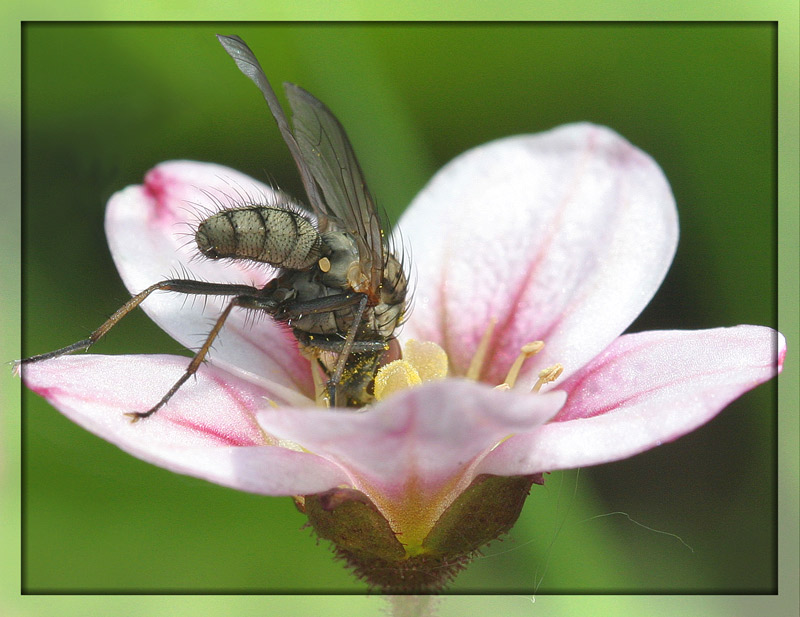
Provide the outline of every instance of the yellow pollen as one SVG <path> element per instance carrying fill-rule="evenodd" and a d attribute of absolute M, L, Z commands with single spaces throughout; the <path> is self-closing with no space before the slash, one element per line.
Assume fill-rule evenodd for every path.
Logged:
<path fill-rule="evenodd" d="M 495 327 L 497 323 L 497 319 L 493 317 L 490 321 L 488 326 L 476 350 L 466 374 L 467 379 L 477 380 L 480 376 L 485 360 L 486 353 Z"/>
<path fill-rule="evenodd" d="M 331 264 L 330 260 L 326 257 L 321 257 L 318 262 L 318 266 L 323 273 L 329 272 L 331 268 Z"/>
<path fill-rule="evenodd" d="M 380 401 L 396 392 L 422 383 L 419 373 L 410 362 L 404 359 L 400 359 L 392 362 L 386 365 L 379 370 L 375 378 L 375 385 L 374 390 L 375 398 Z"/>
<path fill-rule="evenodd" d="M 428 381 L 442 379 L 446 377 L 448 372 L 448 358 L 446 352 L 437 344 L 429 341 L 425 342 L 409 339 L 403 347 L 403 359 L 408 361 L 416 370 L 423 382 Z"/>
<path fill-rule="evenodd" d="M 448 372 L 448 359 L 446 353 L 438 344 L 431 342 L 422 342 L 411 339 L 407 341 L 403 347 L 403 358 L 389 363 L 379 369 L 375 378 L 375 398 L 380 401 L 398 391 L 429 381 L 444 379 Z"/>
<path fill-rule="evenodd" d="M 532 390 L 533 393 L 539 392 L 543 385 L 555 381 L 560 376 L 564 369 L 563 365 L 558 363 L 550 367 L 539 372 L 537 381 Z"/>
<path fill-rule="evenodd" d="M 541 351 L 544 347 L 544 341 L 533 341 L 522 346 L 519 354 L 515 360 L 506 377 L 504 383 L 509 388 L 513 387 L 519 374 L 524 361 Z"/>

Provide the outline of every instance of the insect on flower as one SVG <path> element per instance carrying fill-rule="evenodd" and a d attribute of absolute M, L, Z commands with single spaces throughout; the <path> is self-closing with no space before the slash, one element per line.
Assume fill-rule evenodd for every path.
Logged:
<path fill-rule="evenodd" d="M 293 115 L 291 125 L 255 55 L 240 37 L 219 35 L 218 39 L 242 72 L 254 82 L 263 95 L 298 168 L 314 216 L 298 203 L 287 200 L 273 204 L 247 204 L 220 210 L 201 221 L 194 234 L 199 252 L 208 259 L 245 259 L 278 267 L 278 275 L 263 286 L 215 283 L 185 279 L 170 279 L 156 282 L 131 298 L 89 337 L 66 347 L 21 360 L 20 364 L 46 360 L 92 346 L 154 291 L 170 291 L 183 294 L 227 296 L 231 298 L 182 376 L 150 410 L 127 413 L 133 421 L 150 416 L 167 403 L 180 387 L 197 371 L 234 307 L 265 312 L 277 321 L 288 324 L 305 354 L 320 366 L 327 378 L 326 395 L 330 405 L 359 407 L 371 402 L 374 377 L 393 340 L 393 333 L 405 315 L 408 282 L 401 260 L 397 258 L 382 232 L 380 218 L 344 128 L 323 103 L 297 85 L 284 85 Z"/>

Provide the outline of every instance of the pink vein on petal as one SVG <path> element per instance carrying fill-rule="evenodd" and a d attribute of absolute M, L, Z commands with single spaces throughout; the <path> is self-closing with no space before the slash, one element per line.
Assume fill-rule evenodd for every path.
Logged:
<path fill-rule="evenodd" d="M 251 440 L 239 439 L 234 439 L 231 433 L 214 429 L 210 425 L 190 420 L 182 416 L 175 417 L 171 416 L 165 420 L 175 426 L 194 431 L 217 440 L 221 445 L 230 446 L 262 446 L 265 444 Z"/>
<path fill-rule="evenodd" d="M 568 402 L 556 415 L 550 422 L 562 422 L 599 416 L 622 407 L 646 397 L 650 393 L 665 389 L 665 385 L 671 386 L 691 381 L 699 377 L 725 374 L 730 368 L 725 366 L 721 370 L 695 371 L 683 377 L 672 380 L 667 384 L 663 383 L 657 383 L 653 386 L 645 389 L 641 389 L 629 396 L 617 399 L 605 406 L 593 408 L 589 413 L 578 415 L 572 413 L 581 408 L 585 409 L 582 400 L 580 405 L 574 407 L 570 405 L 570 400 L 574 400 L 572 394 L 568 397 Z M 597 374 L 606 371 L 608 366 L 625 366 L 627 357 L 636 357 L 642 350 L 653 346 L 653 341 L 649 339 L 643 339 L 641 343 L 627 348 L 623 352 L 610 354 L 601 361 L 594 364 L 591 368 L 575 375 L 563 384 L 561 388 L 569 393 L 575 393 L 580 392 L 585 383 L 592 380 Z M 781 370 L 785 353 L 785 347 L 779 354 L 777 361 L 778 373 Z M 761 368 L 768 368 L 776 365 L 772 361 L 755 365 Z"/>
<path fill-rule="evenodd" d="M 610 355 L 603 361 L 593 366 L 591 371 L 586 371 L 581 375 L 577 375 L 563 384 L 561 388 L 568 392 L 576 392 L 580 390 L 582 385 L 604 367 L 615 363 L 629 355 L 637 353 L 642 349 L 652 345 L 651 341 L 644 341 L 639 345 L 630 347 L 623 352 L 618 354 Z M 612 409 L 620 406 L 624 403 L 638 398 L 644 391 L 635 394 L 625 399 L 621 399 L 611 405 L 593 412 L 589 416 L 567 417 L 563 417 L 569 410 L 569 401 L 556 415 L 551 422 L 556 422 L 567 421 L 575 419 L 600 415 Z M 657 388 L 651 388 L 650 391 Z"/>
<path fill-rule="evenodd" d="M 578 182 L 574 181 L 569 184 L 572 190 L 563 197 L 561 205 L 555 209 L 556 215 L 547 235 L 542 237 L 535 257 L 529 261 L 526 271 L 516 292 L 511 300 L 504 302 L 506 313 L 498 330 L 501 335 L 493 338 L 487 354 L 487 366 L 497 367 L 500 372 L 507 370 L 509 366 L 501 367 L 497 366 L 497 356 L 501 351 L 510 352 L 516 354 L 519 350 L 506 350 L 501 345 L 508 328 L 515 320 L 517 306 L 528 294 L 535 282 L 535 276 L 539 271 L 542 264 L 545 260 L 561 226 L 567 207 L 575 194 Z M 587 146 L 583 153 L 582 160 L 575 166 L 576 170 L 573 178 L 580 178 L 596 145 L 596 136 L 594 132 L 588 135 Z M 571 309 L 567 308 L 558 315 L 553 318 L 543 331 L 535 333 L 537 337 L 546 342 L 550 334 L 562 321 L 569 313 Z M 502 375 L 498 375 L 484 376 L 490 379 L 501 379 Z M 535 332 L 537 324 L 531 324 Z M 577 302 L 569 305 L 576 306 Z"/>
<path fill-rule="evenodd" d="M 219 375 L 212 372 L 208 376 L 211 380 L 220 386 L 226 393 L 231 400 L 233 400 L 238 407 L 243 413 L 249 427 L 257 434 L 262 434 L 262 430 L 255 418 L 255 414 L 259 409 L 248 404 L 247 400 L 239 391 L 234 388 L 230 388 L 226 380 Z M 255 442 L 249 443 L 242 442 L 241 444 L 234 445 L 261 445 Z"/>

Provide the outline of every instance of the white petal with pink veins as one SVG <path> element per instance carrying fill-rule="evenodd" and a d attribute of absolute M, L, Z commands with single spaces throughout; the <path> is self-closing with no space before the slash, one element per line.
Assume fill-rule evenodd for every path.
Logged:
<path fill-rule="evenodd" d="M 275 395 L 212 367 L 202 366 L 194 379 L 184 385 L 162 409 L 149 418 L 133 423 L 124 413 L 147 410 L 159 400 L 185 369 L 186 358 L 175 356 L 113 356 L 86 355 L 65 357 L 23 366 L 20 371 L 27 386 L 45 398 L 71 420 L 137 457 L 176 472 L 194 476 L 237 489 L 272 495 L 308 494 L 326 490 L 347 481 L 347 476 L 330 463 L 312 454 L 268 445 L 267 437 L 255 421 L 257 411 L 270 405 L 268 397 Z"/>
<path fill-rule="evenodd" d="M 758 326 L 739 326 L 699 331 L 652 331 L 620 337 L 602 354 L 561 386 L 568 394 L 567 402 L 551 423 L 524 434 L 519 434 L 505 442 L 487 457 L 479 467 L 482 472 L 506 475 L 535 473 L 597 464 L 622 459 L 680 437 L 706 422 L 743 393 L 772 378 L 781 370 L 786 349 L 784 336 L 769 328 Z"/>
<path fill-rule="evenodd" d="M 540 134 L 501 139 L 466 152 L 444 167 L 420 193 L 398 224 L 413 249 L 416 285 L 414 312 L 404 335 L 441 344 L 450 356 L 455 374 L 463 374 L 491 319 L 498 320 L 482 379 L 499 384 L 524 343 L 542 339 L 547 347 L 523 368 L 522 383 L 531 387 L 539 370 L 559 362 L 565 366 L 564 379 L 601 351 L 633 321 L 660 285 L 674 254 L 678 234 L 676 210 L 670 188 L 656 162 L 608 128 L 575 123 Z"/>

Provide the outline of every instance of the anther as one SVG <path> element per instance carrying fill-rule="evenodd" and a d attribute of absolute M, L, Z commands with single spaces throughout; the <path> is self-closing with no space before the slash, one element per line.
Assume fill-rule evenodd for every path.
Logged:
<path fill-rule="evenodd" d="M 561 375 L 564 369 L 562 364 L 558 363 L 550 367 L 539 372 L 537 381 L 532 390 L 533 393 L 539 392 L 543 385 L 554 381 Z"/>
<path fill-rule="evenodd" d="M 437 344 L 429 341 L 421 342 L 410 338 L 403 347 L 402 355 L 404 360 L 408 361 L 416 370 L 423 382 L 442 379 L 446 377 L 448 372 L 448 358 L 446 352 Z"/>
<path fill-rule="evenodd" d="M 401 359 L 392 362 L 382 367 L 376 376 L 375 381 L 374 392 L 376 400 L 380 401 L 399 391 L 421 384 L 422 380 L 414 367 L 407 360 Z"/>
<path fill-rule="evenodd" d="M 467 379 L 477 380 L 481 373 L 485 359 L 486 353 L 495 327 L 498 319 L 492 317 L 488 326 L 476 350 L 466 374 Z"/>
<path fill-rule="evenodd" d="M 513 387 L 523 364 L 526 360 L 539 352 L 544 348 L 544 341 L 533 341 L 522 346 L 519 354 L 512 365 L 503 383 L 509 388 Z"/>

